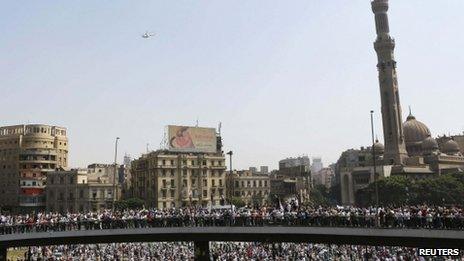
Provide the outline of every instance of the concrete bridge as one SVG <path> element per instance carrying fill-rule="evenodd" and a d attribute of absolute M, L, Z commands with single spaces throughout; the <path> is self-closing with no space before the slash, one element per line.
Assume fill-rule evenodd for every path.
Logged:
<path fill-rule="evenodd" d="M 432 248 L 464 248 L 464 231 L 444 230 L 409 229 L 385 229 L 351 228 L 307 227 L 170 227 L 164 228 L 120 229 L 71 231 L 57 232 L 47 232 L 16 234 L 4 235 L 0 236 L 0 261 L 6 260 L 7 248 L 16 247 L 39 246 L 69 244 L 89 244 L 123 242 L 158 242 L 181 241 L 193 241 L 195 246 L 195 260 L 209 260 L 209 241 L 218 241 L 279 242 L 304 242 L 332 244 L 367 245 L 396 246 Z"/>

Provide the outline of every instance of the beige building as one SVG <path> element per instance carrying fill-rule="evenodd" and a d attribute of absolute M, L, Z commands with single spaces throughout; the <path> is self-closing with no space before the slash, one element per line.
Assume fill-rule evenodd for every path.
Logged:
<path fill-rule="evenodd" d="M 228 198 L 236 197 L 240 197 L 245 203 L 250 204 L 262 204 L 268 199 L 270 192 L 270 178 L 269 174 L 265 174 L 255 173 L 249 170 L 245 170 L 241 171 L 234 171 L 233 174 L 227 176 L 228 181 L 227 184 L 227 188 Z"/>
<path fill-rule="evenodd" d="M 177 152 L 166 150 L 159 150 L 142 155 L 139 159 L 134 160 L 131 165 L 131 180 L 133 195 L 134 197 L 144 199 L 147 207 L 168 208 L 192 205 L 200 205 L 205 206 L 211 204 L 216 205 L 220 203 L 220 200 L 226 196 L 226 188 L 225 157 L 222 152 L 211 153 L 201 152 L 192 153 L 186 152 Z"/>
<path fill-rule="evenodd" d="M 66 168 L 68 163 L 68 142 L 66 129 L 62 127 L 38 124 L 31 124 L 29 125 L 19 125 L 3 127 L 0 128 L 0 206 L 5 207 L 13 207 L 21 210 L 45 208 L 45 196 L 44 191 L 46 184 L 47 173 L 53 171 L 57 168 Z"/>
<path fill-rule="evenodd" d="M 48 183 L 46 189 L 47 199 L 46 210 L 54 212 L 75 212 L 98 211 L 96 210 L 111 208 L 113 205 L 113 195 L 117 195 L 115 200 L 119 199 L 120 190 L 119 186 L 114 186 L 107 176 L 95 176 L 86 169 L 72 169 L 74 170 L 67 171 L 61 170 L 48 173 Z"/>
<path fill-rule="evenodd" d="M 330 188 L 333 182 L 334 176 L 334 172 L 332 168 L 322 168 L 322 169 L 315 173 L 311 173 L 311 174 L 313 181 L 313 185 L 322 185 L 326 187 L 328 189 Z"/>

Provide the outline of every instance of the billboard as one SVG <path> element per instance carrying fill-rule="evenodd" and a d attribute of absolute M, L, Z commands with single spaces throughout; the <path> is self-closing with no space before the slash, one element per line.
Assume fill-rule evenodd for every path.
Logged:
<path fill-rule="evenodd" d="M 191 127 L 187 126 L 180 126 L 168 125 L 168 142 L 169 150 L 173 151 L 190 152 L 216 152 L 217 148 L 216 133 L 214 128 Z"/>

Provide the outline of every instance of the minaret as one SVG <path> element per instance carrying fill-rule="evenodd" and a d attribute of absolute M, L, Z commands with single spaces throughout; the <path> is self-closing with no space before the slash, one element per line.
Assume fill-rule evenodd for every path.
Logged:
<path fill-rule="evenodd" d="M 381 99 L 381 104 L 384 138 L 385 149 L 384 156 L 384 164 L 395 165 L 401 165 L 405 163 L 405 160 L 408 156 L 406 149 L 403 131 L 402 120 L 402 115 L 398 90 L 398 86 L 396 68 L 396 62 L 394 59 L 394 52 L 395 42 L 389 33 L 389 26 L 387 13 L 388 9 L 388 0 L 374 0 L 372 3 L 372 9 L 375 15 L 377 38 L 374 45 L 378 58 L 378 62 L 377 66 L 379 73 L 379 80 Z"/>

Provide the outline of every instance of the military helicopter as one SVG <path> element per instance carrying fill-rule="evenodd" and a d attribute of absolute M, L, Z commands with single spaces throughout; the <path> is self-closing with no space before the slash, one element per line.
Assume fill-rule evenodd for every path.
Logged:
<path fill-rule="evenodd" d="M 153 33 L 146 31 L 142 36 L 142 38 L 147 39 L 156 35 L 157 34 Z"/>

